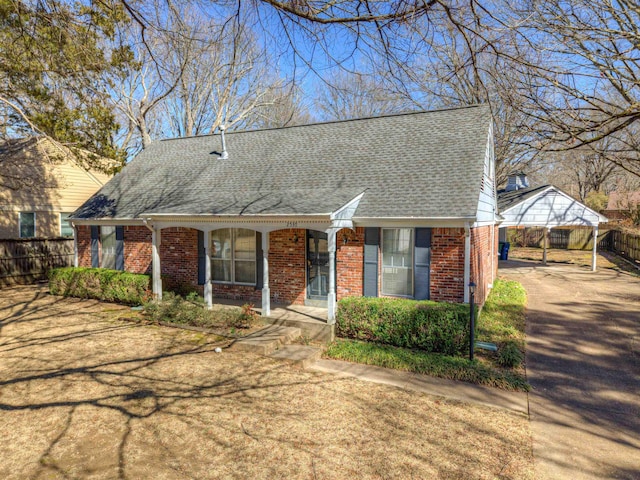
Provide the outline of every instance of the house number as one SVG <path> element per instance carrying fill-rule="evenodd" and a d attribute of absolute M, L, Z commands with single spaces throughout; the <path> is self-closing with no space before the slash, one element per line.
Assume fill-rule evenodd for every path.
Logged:
<path fill-rule="evenodd" d="M 298 226 L 298 222 L 286 222 L 286 227 L 289 228 L 297 228 Z"/>

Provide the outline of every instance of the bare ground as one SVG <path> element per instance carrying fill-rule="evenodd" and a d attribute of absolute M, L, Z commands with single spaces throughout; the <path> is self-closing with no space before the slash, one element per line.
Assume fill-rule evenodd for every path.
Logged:
<path fill-rule="evenodd" d="M 527 417 L 499 410 L 469 405 L 394 388 L 328 374 L 299 370 L 271 359 L 227 350 L 216 355 L 213 348 L 226 345 L 219 337 L 164 327 L 139 325 L 117 320 L 126 308 L 93 301 L 82 301 L 50 296 L 43 287 L 17 287 L 0 291 L 0 432 L 3 444 L 0 478 L 12 479 L 69 478 L 171 479 L 194 478 L 333 478 L 532 479 L 531 435 Z"/>

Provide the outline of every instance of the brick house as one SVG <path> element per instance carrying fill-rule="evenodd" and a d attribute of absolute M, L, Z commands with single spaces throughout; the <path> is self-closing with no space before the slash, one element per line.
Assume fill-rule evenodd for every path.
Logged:
<path fill-rule="evenodd" d="M 468 302 L 468 282 L 477 283 L 477 300 L 484 301 L 497 272 L 497 215 L 491 115 L 486 106 L 470 107 L 272 129 L 236 132 L 155 142 L 73 214 L 78 265 L 113 268 L 140 273 L 153 273 L 153 294 L 161 298 L 162 288 L 199 288 L 210 306 L 216 298 L 247 299 L 261 305 L 263 314 L 269 314 L 271 303 L 302 304 L 326 307 L 329 323 L 334 322 L 336 300 L 349 296 L 391 296 L 459 302 Z"/>

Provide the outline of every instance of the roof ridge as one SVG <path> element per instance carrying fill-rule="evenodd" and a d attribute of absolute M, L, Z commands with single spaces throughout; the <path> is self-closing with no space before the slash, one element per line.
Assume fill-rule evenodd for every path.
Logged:
<path fill-rule="evenodd" d="M 251 129 L 238 130 L 234 131 L 224 130 L 227 136 L 236 134 L 262 132 L 266 131 L 281 130 L 306 127 L 353 122 L 386 118 L 407 116 L 469 109 L 484 107 L 488 104 L 475 103 L 477 104 L 464 105 L 453 107 L 446 107 L 429 110 L 420 110 L 397 113 L 385 114 L 376 116 L 358 117 L 354 118 L 319 121 L 296 125 L 289 125 L 281 127 L 270 127 Z M 166 142 L 178 140 L 219 136 L 221 133 L 209 133 L 211 134 L 194 135 L 161 139 L 158 142 Z"/>

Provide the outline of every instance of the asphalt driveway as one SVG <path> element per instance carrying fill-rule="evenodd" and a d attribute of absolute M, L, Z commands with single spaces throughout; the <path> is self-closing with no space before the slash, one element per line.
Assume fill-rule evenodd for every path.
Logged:
<path fill-rule="evenodd" d="M 227 350 L 217 354 L 214 347 L 225 345 L 218 337 L 164 327 L 137 324 L 119 320 L 129 309 L 102 303 L 49 296 L 44 287 L 22 287 L 0 291 L 0 436 L 2 440 L 1 479 L 280 479 L 483 479 L 532 479 L 531 437 L 527 415 L 444 399 L 403 389 L 320 372 L 303 371 L 269 358 Z"/>
<path fill-rule="evenodd" d="M 528 294 L 527 323 L 527 376 L 533 388 L 529 400 L 536 479 L 640 479 L 640 277 L 605 268 L 593 273 L 588 268 L 573 265 L 551 264 L 546 267 L 531 261 L 509 261 L 500 263 L 500 276 L 522 282 Z"/>

